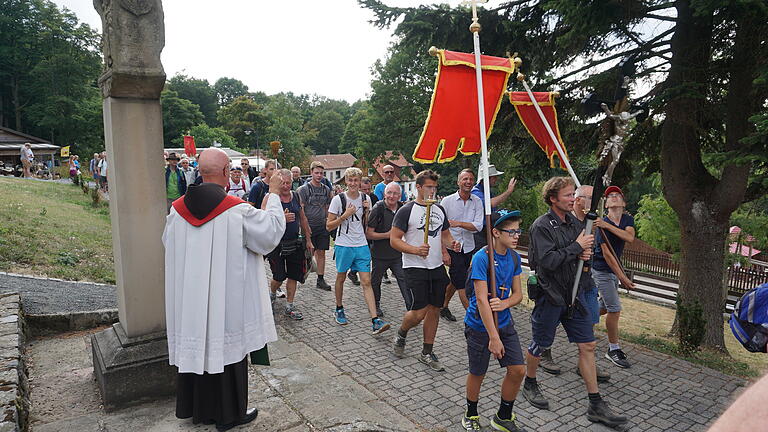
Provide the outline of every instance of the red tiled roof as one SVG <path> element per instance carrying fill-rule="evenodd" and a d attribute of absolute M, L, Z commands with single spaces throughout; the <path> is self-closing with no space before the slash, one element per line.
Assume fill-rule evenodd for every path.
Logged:
<path fill-rule="evenodd" d="M 339 169 L 352 167 L 357 160 L 353 155 L 348 153 L 342 154 L 335 154 L 315 155 L 312 159 L 312 161 L 320 161 L 323 165 L 324 169 L 329 170 Z"/>
<path fill-rule="evenodd" d="M 394 156 L 392 151 L 387 151 L 383 157 L 377 158 L 373 165 L 374 168 L 379 178 L 383 178 L 382 168 L 387 165 L 392 165 L 395 169 L 394 180 L 399 182 L 405 180 L 414 179 L 415 174 L 412 168 L 413 164 L 407 161 L 403 155 Z"/>

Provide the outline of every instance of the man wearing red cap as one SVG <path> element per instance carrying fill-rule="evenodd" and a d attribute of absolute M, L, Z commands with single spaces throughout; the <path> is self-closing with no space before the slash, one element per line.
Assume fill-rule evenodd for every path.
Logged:
<path fill-rule="evenodd" d="M 607 216 L 594 222 L 597 229 L 595 240 L 596 245 L 592 269 L 592 276 L 598 288 L 600 309 L 601 315 L 606 315 L 606 326 L 610 348 L 605 357 L 618 366 L 624 368 L 629 368 L 630 364 L 620 347 L 618 337 L 618 323 L 622 307 L 618 293 L 618 278 L 606 260 L 606 256 L 609 252 L 615 257 L 615 261 L 619 263 L 625 244 L 634 241 L 635 237 L 634 218 L 625 212 L 626 205 L 622 190 L 616 186 L 610 186 L 605 190 Z"/>

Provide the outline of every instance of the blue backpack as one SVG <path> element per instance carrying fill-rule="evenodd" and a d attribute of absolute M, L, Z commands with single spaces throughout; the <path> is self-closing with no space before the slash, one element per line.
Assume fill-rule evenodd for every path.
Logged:
<path fill-rule="evenodd" d="M 733 312 L 730 317 L 729 322 L 732 331 L 737 340 L 750 352 L 759 352 L 766 353 L 768 341 L 768 283 L 761 285 L 746 292 L 737 302 Z"/>

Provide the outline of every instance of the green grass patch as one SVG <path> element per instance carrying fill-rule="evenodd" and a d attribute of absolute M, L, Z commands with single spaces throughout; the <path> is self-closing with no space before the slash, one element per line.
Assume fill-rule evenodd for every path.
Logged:
<path fill-rule="evenodd" d="M 102 202 L 95 205 L 90 194 L 85 194 L 81 188 L 72 184 L 37 181 L 6 177 L 0 177 L 0 270 L 11 272 L 59 278 L 67 280 L 77 280 L 107 283 L 115 283 L 114 266 L 112 250 L 111 228 L 108 205 Z"/>
<path fill-rule="evenodd" d="M 668 339 L 652 336 L 645 333 L 639 335 L 626 332 L 620 331 L 620 339 L 643 346 L 655 351 L 664 353 L 687 361 L 714 369 L 726 374 L 747 378 L 753 378 L 761 376 L 761 373 L 745 362 L 739 361 L 728 355 L 719 352 L 708 350 L 699 350 L 691 354 L 686 354 L 681 351 L 676 343 Z"/>

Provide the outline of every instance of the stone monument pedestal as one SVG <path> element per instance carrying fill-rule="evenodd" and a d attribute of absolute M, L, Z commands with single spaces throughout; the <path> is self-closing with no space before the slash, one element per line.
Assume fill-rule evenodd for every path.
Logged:
<path fill-rule="evenodd" d="M 91 339 L 94 371 L 97 380 L 105 410 L 110 411 L 121 407 L 175 394 L 176 368 L 168 364 L 167 342 L 165 332 L 152 333 L 132 338 L 127 336 L 120 323 L 116 323 L 110 328 L 93 335 Z"/>

